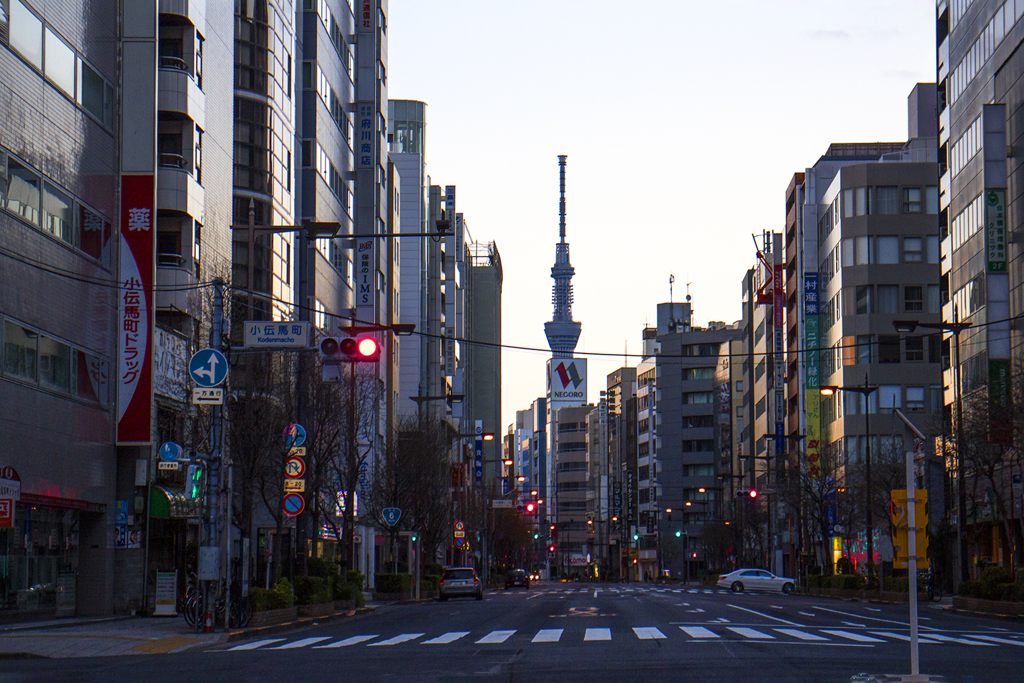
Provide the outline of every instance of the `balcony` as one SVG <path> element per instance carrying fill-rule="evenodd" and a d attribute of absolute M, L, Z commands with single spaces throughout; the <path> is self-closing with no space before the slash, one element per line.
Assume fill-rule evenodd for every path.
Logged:
<path fill-rule="evenodd" d="M 162 111 L 175 113 L 181 117 L 191 119 L 201 127 L 205 127 L 205 94 L 200 90 L 183 59 L 171 56 L 161 56 L 158 74 L 158 108 Z"/>
<path fill-rule="evenodd" d="M 188 162 L 182 155 L 174 153 L 161 153 L 157 185 L 157 208 L 163 210 L 171 210 L 186 214 L 202 222 L 205 197 L 204 188 L 197 183 L 188 166 Z"/>
<path fill-rule="evenodd" d="M 198 280 L 189 268 L 184 267 L 184 259 L 178 254 L 158 254 L 156 305 L 158 311 L 175 311 L 185 313 L 195 309 L 196 301 L 189 301 L 196 296 Z"/>

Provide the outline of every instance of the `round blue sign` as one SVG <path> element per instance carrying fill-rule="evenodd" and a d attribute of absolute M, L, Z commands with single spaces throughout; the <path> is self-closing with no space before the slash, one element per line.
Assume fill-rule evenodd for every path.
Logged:
<path fill-rule="evenodd" d="M 284 432 L 284 436 L 285 442 L 288 447 L 296 447 L 300 446 L 305 442 L 306 434 L 304 427 L 296 422 L 288 426 Z"/>
<path fill-rule="evenodd" d="M 159 448 L 159 457 L 166 462 L 172 462 L 181 458 L 183 450 L 181 446 L 173 442 L 166 442 Z"/>
<path fill-rule="evenodd" d="M 227 376 L 228 364 L 224 355 L 216 349 L 206 348 L 195 353 L 189 361 L 189 371 L 190 375 L 197 385 L 203 387 L 214 387 L 223 383 Z"/>

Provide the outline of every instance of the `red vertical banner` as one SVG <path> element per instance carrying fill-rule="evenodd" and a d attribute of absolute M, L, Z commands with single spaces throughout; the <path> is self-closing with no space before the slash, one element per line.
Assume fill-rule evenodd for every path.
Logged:
<path fill-rule="evenodd" d="M 117 440 L 119 444 L 145 444 L 151 442 L 152 360 L 154 314 L 155 302 L 153 298 L 155 269 L 154 175 L 122 175 L 120 228 L 119 309 L 117 328 L 119 353 L 117 378 L 118 386 L 118 427 Z"/>

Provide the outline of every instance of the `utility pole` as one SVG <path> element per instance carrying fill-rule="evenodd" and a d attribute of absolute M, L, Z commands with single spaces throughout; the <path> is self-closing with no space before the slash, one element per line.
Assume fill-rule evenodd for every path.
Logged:
<path fill-rule="evenodd" d="M 212 410 L 212 421 L 210 437 L 212 455 L 210 459 L 207 484 L 208 488 L 208 505 L 209 515 L 207 531 L 207 547 L 217 549 L 217 581 L 207 581 L 205 593 L 206 619 L 206 628 L 212 630 L 216 595 L 224 576 L 224 549 L 218 545 L 218 534 L 221 475 L 223 460 L 223 405 L 213 405 Z M 216 277 L 214 281 L 213 319 L 210 339 L 211 347 L 219 351 L 223 344 L 224 309 L 223 304 L 223 279 Z M 216 584 L 217 589 L 212 588 L 211 583 Z"/>

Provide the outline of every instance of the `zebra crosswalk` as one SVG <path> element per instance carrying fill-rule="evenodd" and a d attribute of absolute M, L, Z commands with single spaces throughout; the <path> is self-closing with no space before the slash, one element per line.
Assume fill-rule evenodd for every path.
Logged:
<path fill-rule="evenodd" d="M 620 630 L 605 627 L 580 629 L 544 628 L 533 631 L 522 631 L 515 629 L 493 630 L 482 634 L 464 630 L 439 633 L 412 632 L 395 634 L 360 634 L 333 641 L 329 636 L 307 637 L 286 642 L 286 638 L 268 638 L 249 642 L 216 651 L 224 652 L 261 650 L 330 649 L 360 646 L 383 648 L 404 645 L 441 646 L 470 643 L 482 646 L 503 644 L 512 639 L 518 644 L 543 646 L 553 644 L 632 642 L 637 643 L 650 640 L 688 643 L 744 642 L 837 645 L 872 647 L 882 644 L 909 641 L 909 634 L 893 630 L 860 630 L 817 627 L 784 628 L 765 625 L 743 626 L 710 622 L 706 625 L 641 626 Z M 1008 645 L 1024 647 L 1024 640 L 973 633 L 950 634 L 928 631 L 920 635 L 921 645 L 993 647 Z"/>

